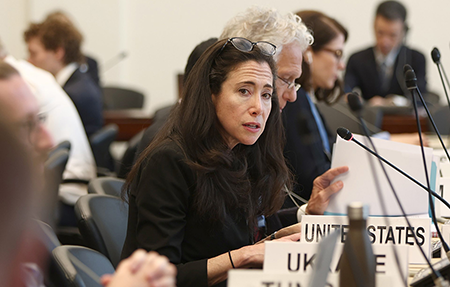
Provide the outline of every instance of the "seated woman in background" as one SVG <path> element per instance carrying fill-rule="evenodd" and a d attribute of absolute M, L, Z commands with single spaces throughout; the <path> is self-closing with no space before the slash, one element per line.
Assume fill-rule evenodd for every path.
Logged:
<path fill-rule="evenodd" d="M 127 257 L 137 248 L 156 251 L 168 257 L 178 268 L 177 285 L 202 287 L 215 285 L 226 286 L 227 271 L 234 268 L 262 267 L 264 255 L 264 244 L 252 244 L 258 240 L 255 232 L 258 217 L 274 214 L 284 202 L 285 188 L 290 188 L 290 175 L 284 160 L 282 149 L 283 131 L 278 100 L 274 88 L 276 73 L 272 56 L 276 51 L 276 46 L 266 42 L 253 43 L 244 38 L 233 38 L 217 42 L 204 52 L 187 78 L 181 102 L 170 115 L 169 120 L 146 150 L 141 155 L 128 177 L 124 192 L 129 202 L 128 232 L 121 257 Z M 299 241 L 299 225 L 278 231 L 276 237 L 286 241 Z"/>
<path fill-rule="evenodd" d="M 297 81 L 301 86 L 297 93 L 297 101 L 293 103 L 288 103 L 283 112 L 283 120 L 286 137 L 286 145 L 284 151 L 285 156 L 294 175 L 294 192 L 305 200 L 309 200 L 308 205 L 301 208 L 311 214 L 321 214 L 325 209 L 328 201 L 325 202 L 323 197 L 318 197 L 317 193 L 311 192 L 315 178 L 321 175 L 331 167 L 331 150 L 336 138 L 336 131 L 330 131 L 324 119 L 316 106 L 315 102 L 324 102 L 329 105 L 336 104 L 344 94 L 344 85 L 339 75 L 345 68 L 345 64 L 342 58 L 344 47 L 348 37 L 348 32 L 338 21 L 318 11 L 308 11 L 304 10 L 296 13 L 313 33 L 314 37 L 314 42 L 304 54 L 304 60 L 302 66 L 302 75 Z M 400 134 L 390 135 L 386 132 L 382 132 L 373 136 L 411 144 L 419 144 L 418 134 Z M 295 205 L 291 198 L 287 198 L 283 207 L 287 208 Z M 291 219 L 283 222 L 285 226 L 297 219 Z M 317 201 L 323 208 L 316 208 Z M 310 209 L 314 204 L 314 212 Z"/>
<path fill-rule="evenodd" d="M 329 169 L 331 165 L 331 147 L 336 137 L 335 132 L 328 129 L 326 123 L 314 104 L 315 101 L 323 101 L 331 104 L 338 100 L 343 93 L 343 83 L 338 76 L 339 72 L 345 69 L 345 65 L 342 59 L 343 49 L 348 36 L 347 30 L 337 21 L 317 11 L 301 11 L 296 13 L 311 31 L 314 36 L 314 41 L 304 54 L 304 60 L 302 66 L 302 74 L 298 81 L 301 86 L 297 93 L 297 101 L 287 105 L 283 111 L 283 118 L 286 136 L 286 144 L 284 152 L 295 178 L 294 192 L 306 200 L 310 199 L 314 179 Z M 289 197 L 285 202 L 285 207 L 295 206 Z"/>

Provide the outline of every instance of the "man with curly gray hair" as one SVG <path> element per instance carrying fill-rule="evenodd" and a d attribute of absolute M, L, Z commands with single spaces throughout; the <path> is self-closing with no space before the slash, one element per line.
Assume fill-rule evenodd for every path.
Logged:
<path fill-rule="evenodd" d="M 303 53 L 313 41 L 313 37 L 305 25 L 297 15 L 290 13 L 283 15 L 275 9 L 271 8 L 251 7 L 243 13 L 239 14 L 230 20 L 226 25 L 220 37 L 222 39 L 237 37 L 241 37 L 246 38 L 254 42 L 261 41 L 266 41 L 272 43 L 277 46 L 277 51 L 274 57 L 277 64 L 278 72 L 278 78 L 276 82 L 276 87 L 281 109 L 284 108 L 287 102 L 294 102 L 297 97 L 296 92 L 300 86 L 294 83 L 301 76 L 302 68 Z"/>

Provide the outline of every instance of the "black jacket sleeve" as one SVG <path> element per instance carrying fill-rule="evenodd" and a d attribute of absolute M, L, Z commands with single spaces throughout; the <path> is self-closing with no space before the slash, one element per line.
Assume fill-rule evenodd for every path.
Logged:
<path fill-rule="evenodd" d="M 194 174 L 184 161 L 183 153 L 172 146 L 162 148 L 154 153 L 141 170 L 138 180 L 130 199 L 130 209 L 135 203 L 136 209 L 136 243 L 138 248 L 155 251 L 168 257 L 171 262 L 176 265 L 178 270 L 177 281 L 177 286 L 207 286 L 207 259 L 188 262 L 182 262 L 183 241 L 188 213 L 191 202 L 191 195 L 194 189 Z"/>

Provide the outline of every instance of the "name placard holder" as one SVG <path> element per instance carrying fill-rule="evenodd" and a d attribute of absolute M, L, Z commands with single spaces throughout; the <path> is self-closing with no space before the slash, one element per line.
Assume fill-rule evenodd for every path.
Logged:
<path fill-rule="evenodd" d="M 309 275 L 291 274 L 267 273 L 259 270 L 233 269 L 228 272 L 228 281 L 227 286 L 230 287 L 307 287 L 309 283 Z M 390 276 L 385 275 L 376 275 L 376 287 L 398 286 L 392 284 Z M 330 274 L 327 281 L 327 287 L 339 287 L 339 276 L 335 274 Z"/>
<path fill-rule="evenodd" d="M 439 180 L 439 190 L 436 192 L 443 198 L 447 201 L 450 202 L 450 177 L 441 177 Z M 449 217 L 450 215 L 450 210 L 444 204 L 437 200 L 435 200 L 436 208 L 436 212 L 437 216 L 442 217 Z"/>
<path fill-rule="evenodd" d="M 373 245 L 389 245 L 394 244 L 397 246 L 408 246 L 409 251 L 409 264 L 422 264 L 426 263 L 415 243 L 413 233 L 417 236 L 419 245 L 421 246 L 428 258 L 430 258 L 431 250 L 431 231 L 430 233 L 431 219 L 428 217 L 408 217 L 413 229 L 409 229 L 403 217 L 369 217 L 367 221 L 367 229 L 369 237 Z M 349 229 L 347 217 L 343 216 L 302 216 L 302 227 L 301 242 L 308 244 L 317 244 L 320 240 L 336 230 L 340 230 L 341 235 L 339 240 L 340 244 L 345 242 L 346 235 Z M 390 223 L 387 226 L 385 219 Z"/>
<path fill-rule="evenodd" d="M 309 276 L 314 272 L 316 266 L 315 261 L 318 250 L 319 244 L 310 244 L 299 242 L 275 242 L 265 242 L 265 257 L 263 269 L 265 273 L 286 274 L 301 274 Z M 404 286 L 402 278 L 396 263 L 392 247 L 392 245 L 372 245 L 376 259 L 376 275 L 387 275 L 391 280 L 392 286 Z M 408 275 L 408 246 L 395 245 L 401 267 L 400 267 L 404 276 Z M 343 246 L 343 243 L 337 243 L 329 270 L 329 275 L 334 274 L 339 274 L 339 264 Z"/>

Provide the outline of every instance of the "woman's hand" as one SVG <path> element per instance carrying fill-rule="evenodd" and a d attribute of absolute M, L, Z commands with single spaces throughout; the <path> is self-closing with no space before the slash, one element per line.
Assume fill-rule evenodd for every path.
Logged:
<path fill-rule="evenodd" d="M 237 252 L 239 257 L 239 268 L 261 268 L 263 264 L 265 247 L 263 243 L 270 241 L 266 239 L 266 240 L 258 242 L 257 244 L 246 246 L 237 250 L 232 251 Z M 276 233 L 276 239 L 272 241 L 280 242 L 294 242 L 300 240 L 300 224 L 296 224 L 282 229 Z M 290 233 L 288 235 L 282 235 Z M 279 235 L 280 231 L 282 233 Z M 298 230 L 298 232 L 294 231 Z"/>
<path fill-rule="evenodd" d="M 109 287 L 120 287 L 124 286 L 137 287 L 148 287 L 152 286 L 165 287 L 175 287 L 176 279 L 175 280 L 176 269 L 168 260 L 165 256 L 161 256 L 155 252 L 150 252 L 148 253 L 143 250 L 136 250 L 131 256 L 120 263 L 115 274 L 102 276 L 101 281 L 102 285 Z"/>
<path fill-rule="evenodd" d="M 227 278 L 229 270 L 233 268 L 231 264 L 231 259 L 235 268 L 261 268 L 263 264 L 264 258 L 265 246 L 262 244 L 256 244 L 243 247 L 220 255 L 213 258 L 208 259 L 207 267 L 208 273 L 208 286 L 211 286 L 223 281 Z M 300 233 L 298 232 L 278 239 L 275 241 L 283 241 L 287 242 L 298 241 L 300 240 Z M 292 232 L 300 227 L 298 226 L 286 229 L 286 232 Z"/>
<path fill-rule="evenodd" d="M 335 177 L 344 173 L 348 171 L 348 167 L 346 166 L 331 169 L 327 171 L 323 174 L 315 179 L 313 185 L 311 196 L 306 209 L 306 214 L 317 215 L 322 215 L 327 207 L 331 196 L 339 191 L 343 188 L 343 181 L 336 181 L 335 183 L 331 184 Z"/>

